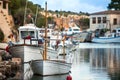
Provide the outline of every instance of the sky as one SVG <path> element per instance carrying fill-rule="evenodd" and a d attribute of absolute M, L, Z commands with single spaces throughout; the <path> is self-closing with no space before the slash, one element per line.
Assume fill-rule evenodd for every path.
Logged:
<path fill-rule="evenodd" d="M 45 6 L 45 2 L 47 1 L 48 10 L 53 10 L 54 11 L 56 10 L 61 11 L 59 10 L 66 11 L 79 12 L 77 13 L 81 12 L 79 11 L 91 13 L 102 11 L 107 10 L 107 7 L 111 0 L 28 0 L 31 1 L 35 4 L 37 4 L 41 5 L 42 8 L 46 7 Z"/>

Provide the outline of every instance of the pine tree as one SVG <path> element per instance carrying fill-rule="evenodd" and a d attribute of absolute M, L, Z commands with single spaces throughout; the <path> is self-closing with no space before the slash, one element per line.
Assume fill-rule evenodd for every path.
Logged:
<path fill-rule="evenodd" d="M 108 9 L 120 10 L 120 0 L 111 0 L 111 3 L 108 4 Z"/>

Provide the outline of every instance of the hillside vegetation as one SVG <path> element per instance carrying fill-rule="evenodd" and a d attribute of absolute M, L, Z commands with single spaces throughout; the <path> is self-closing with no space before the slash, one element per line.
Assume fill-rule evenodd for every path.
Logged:
<path fill-rule="evenodd" d="M 24 16 L 25 12 L 26 0 L 11 0 L 10 4 L 9 5 L 9 11 L 13 16 L 16 27 L 17 27 L 24 24 Z M 26 17 L 25 23 L 30 23 L 33 21 L 27 16 L 30 15 L 33 19 L 34 20 L 35 20 L 37 7 L 38 5 L 38 11 L 42 11 L 45 9 L 40 6 L 42 5 L 34 4 L 32 3 L 34 2 L 28 1 L 27 6 L 26 14 L 25 19 Z M 59 15 L 65 14 L 63 15 L 67 17 L 69 15 L 67 14 L 78 15 L 84 15 L 82 14 L 86 15 L 90 15 L 88 13 L 80 12 L 79 13 L 68 11 L 61 11 L 55 10 L 57 11 L 48 10 L 48 12 L 52 13 L 61 14 Z M 43 15 L 39 14 L 37 16 L 36 25 L 39 27 L 45 26 L 45 19 Z M 54 22 L 53 19 L 53 17 L 48 17 L 48 22 Z M 50 21 L 51 20 L 53 21 Z"/>

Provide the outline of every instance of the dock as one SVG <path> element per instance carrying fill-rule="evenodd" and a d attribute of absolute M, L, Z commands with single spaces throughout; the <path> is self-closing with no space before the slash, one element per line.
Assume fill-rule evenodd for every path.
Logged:
<path fill-rule="evenodd" d="M 16 58 L 12 57 L 9 53 L 5 51 L 7 44 L 8 43 L 0 43 L 0 80 L 7 80 L 8 78 L 12 79 L 16 78 L 14 79 L 20 79 L 20 76 L 17 76 L 17 72 L 23 72 L 21 70 L 22 66 L 22 62 L 21 58 Z"/>
<path fill-rule="evenodd" d="M 0 80 L 3 79 L 3 80 L 8 78 L 12 78 L 16 77 L 16 74 L 19 70 L 20 72 L 22 65 L 21 67 L 22 63 L 21 65 L 21 59 L 19 58 L 12 58 L 12 60 L 10 61 L 0 61 Z"/>
<path fill-rule="evenodd" d="M 82 33 L 73 35 L 73 41 L 82 42 L 91 42 L 91 39 L 92 33 L 88 32 L 80 32 Z"/>

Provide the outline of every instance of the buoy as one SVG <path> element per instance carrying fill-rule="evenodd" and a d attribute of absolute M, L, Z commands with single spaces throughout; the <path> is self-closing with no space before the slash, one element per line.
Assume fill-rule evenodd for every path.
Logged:
<path fill-rule="evenodd" d="M 66 78 L 66 80 L 72 80 L 72 76 L 70 75 L 69 74 Z"/>

